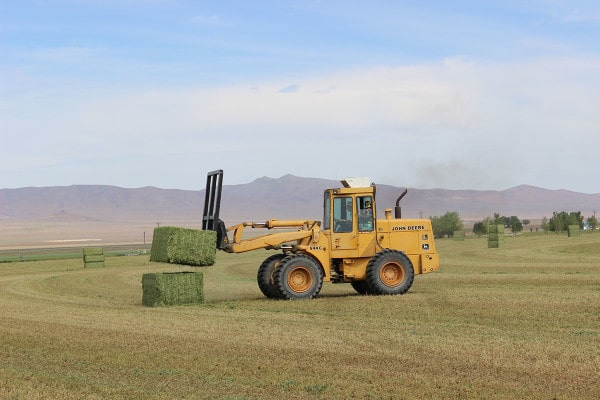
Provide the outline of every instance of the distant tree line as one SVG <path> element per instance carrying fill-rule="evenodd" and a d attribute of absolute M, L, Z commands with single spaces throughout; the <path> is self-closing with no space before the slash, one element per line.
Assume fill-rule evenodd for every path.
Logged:
<path fill-rule="evenodd" d="M 554 212 L 552 217 L 549 219 L 545 217 L 542 220 L 541 228 L 545 231 L 552 231 L 550 232 L 560 233 L 568 229 L 568 225 L 578 225 L 581 230 L 584 226 L 584 216 L 582 216 L 580 211 L 572 212 L 560 211 L 562 212 Z M 585 220 L 592 231 L 598 229 L 598 221 L 595 215 L 593 215 Z"/>
<path fill-rule="evenodd" d="M 509 229 L 514 234 L 521 232 L 525 226 L 530 225 L 531 221 L 527 219 L 520 220 L 517 216 L 512 216 L 508 217 L 495 213 L 493 217 L 487 217 L 481 221 L 474 223 L 473 230 L 473 234 L 479 236 L 487 234 L 489 225 L 494 224 L 499 225 L 503 225 L 505 229 Z M 580 211 L 574 212 L 554 212 L 550 219 L 543 217 L 541 224 L 541 230 L 559 233 L 567 230 L 569 225 L 578 225 L 582 230 L 584 218 Z M 448 211 L 442 216 L 430 216 L 435 238 L 453 237 L 455 232 L 463 229 L 463 224 L 458 212 L 454 211 L 452 212 Z M 594 230 L 598 229 L 599 225 L 595 215 L 585 219 L 590 229 Z"/>
<path fill-rule="evenodd" d="M 489 225 L 502 225 L 505 229 L 509 229 L 514 234 L 522 231 L 524 227 L 530 224 L 530 220 L 526 219 L 521 220 L 516 216 L 512 216 L 508 217 L 495 213 L 493 218 L 487 217 L 483 220 L 475 223 L 473 227 L 473 233 L 479 236 L 487 234 Z"/>
<path fill-rule="evenodd" d="M 560 212 L 554 212 L 552 217 L 549 219 L 545 217 L 541 220 L 541 230 L 559 233 L 567 230 L 569 225 L 577 225 L 582 229 L 584 225 L 583 223 L 584 219 L 580 211 L 574 212 L 569 212 L 564 211 Z M 503 225 L 505 229 L 509 229 L 514 234 L 522 231 L 524 227 L 530 225 L 530 220 L 526 219 L 521 220 L 516 216 L 505 217 L 495 213 L 493 218 L 488 217 L 481 221 L 475 223 L 473 229 L 474 235 L 483 235 L 487 234 L 488 225 L 493 224 Z M 586 220 L 591 230 L 597 229 L 599 224 L 594 214 Z"/>

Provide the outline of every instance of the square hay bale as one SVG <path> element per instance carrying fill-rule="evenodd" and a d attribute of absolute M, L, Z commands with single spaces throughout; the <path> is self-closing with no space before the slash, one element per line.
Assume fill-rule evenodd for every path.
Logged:
<path fill-rule="evenodd" d="M 99 262 L 103 262 L 104 260 L 104 255 L 84 255 L 84 259 L 85 263 Z"/>
<path fill-rule="evenodd" d="M 500 234 L 496 233 L 489 233 L 488 236 L 488 240 L 491 241 L 498 241 L 500 237 Z M 502 236 L 503 238 L 503 235 Z"/>
<path fill-rule="evenodd" d="M 104 261 L 101 261 L 97 262 L 86 262 L 85 264 L 85 268 L 92 268 L 105 267 L 105 265 Z"/>
<path fill-rule="evenodd" d="M 500 246 L 500 242 L 496 240 L 488 240 L 488 248 L 499 248 Z"/>
<path fill-rule="evenodd" d="M 177 229 L 173 227 L 159 227 L 154 229 L 152 243 L 150 253 L 150 261 L 161 262 L 169 262 L 168 253 L 167 254 L 168 244 L 169 238 L 172 230 Z"/>
<path fill-rule="evenodd" d="M 580 236 L 580 226 L 578 225 L 569 225 L 568 228 L 568 237 L 573 237 Z"/>
<path fill-rule="evenodd" d="M 159 227 L 154 229 L 154 233 L 151 250 L 150 261 L 163 262 L 196 266 L 209 266 L 214 264 L 216 256 L 216 232 L 212 231 L 175 227 Z"/>
<path fill-rule="evenodd" d="M 84 268 L 103 267 L 105 266 L 104 261 L 105 261 L 105 257 L 103 253 L 103 248 L 99 247 L 90 247 L 86 248 L 83 248 L 83 254 Z"/>
<path fill-rule="evenodd" d="M 84 256 L 88 256 L 103 255 L 103 248 L 101 247 L 87 247 L 83 248 L 83 254 Z"/>
<path fill-rule="evenodd" d="M 503 235 L 504 231 L 504 225 L 500 224 L 498 225 L 494 224 L 490 224 L 489 226 L 488 224 L 488 234 L 492 233 L 496 233 L 500 234 L 501 232 Z"/>
<path fill-rule="evenodd" d="M 195 272 L 183 271 L 185 272 L 163 273 L 147 273 L 142 275 L 142 287 L 143 291 L 142 304 L 149 307 L 191 304 L 204 304 L 203 275 L 201 272 Z"/>

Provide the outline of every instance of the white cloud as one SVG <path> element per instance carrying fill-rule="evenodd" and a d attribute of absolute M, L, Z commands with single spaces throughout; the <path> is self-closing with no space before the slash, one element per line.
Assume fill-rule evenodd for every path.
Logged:
<path fill-rule="evenodd" d="M 282 80 L 260 81 L 225 87 L 149 91 L 120 96 L 79 98 L 77 105 L 63 108 L 56 104 L 57 115 L 29 119 L 8 117 L 8 128 L 16 134 L 1 151 L 2 171 L 11 171 L 18 165 L 24 167 L 23 149 L 33 132 L 43 132 L 27 154 L 33 160 L 44 159 L 43 154 L 51 145 L 62 160 L 92 159 L 108 154 L 121 165 L 127 165 L 127 159 L 171 157 L 192 169 L 196 178 L 205 169 L 226 168 L 230 183 L 241 183 L 263 175 L 278 176 L 288 173 L 304 176 L 331 178 L 347 175 L 369 175 L 378 182 L 418 187 L 479 188 L 504 188 L 524 183 L 547 187 L 600 192 L 600 187 L 588 189 L 590 179 L 577 176 L 573 163 L 600 146 L 600 58 L 549 59 L 518 63 L 492 64 L 461 59 L 449 59 L 436 64 L 366 68 L 295 79 L 293 84 Z M 156 186 L 188 188 L 190 175 L 156 170 L 149 183 Z M 18 184 L 3 177 L 0 186 L 12 187 Z M 599 172 L 596 162 L 590 172 Z"/>

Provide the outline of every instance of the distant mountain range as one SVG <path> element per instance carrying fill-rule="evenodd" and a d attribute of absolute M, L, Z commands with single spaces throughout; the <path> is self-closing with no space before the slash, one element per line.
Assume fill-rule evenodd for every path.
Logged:
<path fill-rule="evenodd" d="M 0 189 L 0 223 L 18 221 L 119 222 L 200 221 L 202 215 L 204 200 L 204 190 L 198 191 L 163 189 L 153 187 L 133 188 L 93 185 L 76 185 L 64 187 L 33 187 L 14 189 Z M 502 191 L 484 190 L 409 189 L 401 204 L 404 218 L 415 218 L 442 215 L 449 211 L 457 211 L 464 220 L 478 220 L 496 213 L 507 216 L 515 215 L 522 219 L 535 219 L 552 216 L 553 211 L 581 211 L 584 216 L 591 216 L 595 209 L 600 210 L 600 194 L 586 194 L 563 190 L 552 190 L 522 185 Z M 221 217 L 228 225 L 243 221 L 263 221 L 270 218 L 285 219 L 296 218 L 321 220 L 323 192 L 326 188 L 340 187 L 340 183 L 336 181 L 286 175 L 277 179 L 264 177 L 247 184 L 223 186 Z M 393 208 L 398 197 L 404 189 L 387 185 L 377 185 L 377 212 L 382 217 L 384 208 Z"/>

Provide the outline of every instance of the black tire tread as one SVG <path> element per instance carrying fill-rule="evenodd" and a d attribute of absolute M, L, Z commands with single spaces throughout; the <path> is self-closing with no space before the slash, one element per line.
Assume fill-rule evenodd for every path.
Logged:
<path fill-rule="evenodd" d="M 384 249 L 371 258 L 367 266 L 366 279 L 371 293 L 379 295 L 394 295 L 406 293 L 412 285 L 414 278 L 414 269 L 411 261 L 403 252 L 390 249 Z M 394 287 L 387 286 L 381 281 L 380 274 L 381 267 L 391 261 L 400 263 L 404 269 L 404 279 L 400 284 Z"/>
<path fill-rule="evenodd" d="M 309 256 L 304 254 L 293 254 L 283 259 L 275 270 L 273 276 L 274 282 L 280 292 L 281 292 L 282 298 L 294 300 L 299 299 L 311 299 L 317 296 L 322 288 L 323 280 L 323 270 L 319 263 Z M 287 275 L 294 266 L 299 263 L 309 267 L 314 274 L 313 278 L 314 282 L 312 287 L 306 292 L 298 294 L 292 291 L 287 284 Z"/>
<path fill-rule="evenodd" d="M 257 280 L 259 288 L 264 295 L 268 298 L 281 298 L 282 296 L 276 285 L 274 284 L 273 277 L 274 267 L 277 262 L 279 262 L 286 257 L 285 254 L 274 254 L 269 257 L 263 261 L 258 270 L 257 276 Z"/>

